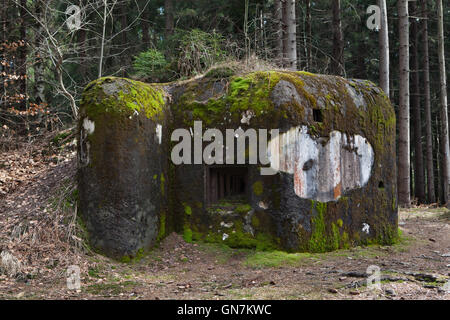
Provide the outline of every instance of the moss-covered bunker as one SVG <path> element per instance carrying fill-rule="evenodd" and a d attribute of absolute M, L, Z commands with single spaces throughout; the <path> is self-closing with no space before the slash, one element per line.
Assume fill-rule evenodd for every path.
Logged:
<path fill-rule="evenodd" d="M 389 244 L 395 241 L 397 234 L 396 174 L 395 157 L 395 113 L 386 95 L 371 82 L 302 72 L 266 71 L 225 78 L 207 77 L 190 81 L 164 84 L 146 84 L 122 78 L 102 78 L 90 83 L 84 91 L 79 121 L 79 183 L 81 212 L 93 246 L 105 254 L 117 258 L 130 257 L 150 248 L 170 232 L 175 231 L 183 235 L 186 241 L 199 240 L 224 243 L 232 247 L 321 252 L 363 244 L 376 243 Z M 192 131 L 195 121 L 202 121 L 203 129 L 217 128 L 226 136 L 225 129 L 279 129 L 279 142 L 268 141 L 270 146 L 279 152 L 279 171 L 273 175 L 261 175 L 262 164 L 225 165 L 187 164 L 174 165 L 169 156 L 176 142 L 171 141 L 171 133 L 180 127 Z M 247 148 L 245 154 L 247 161 L 252 151 Z"/>

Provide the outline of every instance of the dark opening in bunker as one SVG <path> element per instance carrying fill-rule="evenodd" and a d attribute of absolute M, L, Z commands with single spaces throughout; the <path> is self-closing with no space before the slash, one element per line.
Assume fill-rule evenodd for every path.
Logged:
<path fill-rule="evenodd" d="M 244 166 L 213 166 L 207 168 L 205 195 L 206 201 L 208 205 L 212 205 L 221 201 L 242 202 L 247 200 L 248 176 L 248 169 Z"/>
<path fill-rule="evenodd" d="M 313 120 L 316 122 L 323 122 L 323 117 L 322 110 L 320 109 L 313 109 Z"/>

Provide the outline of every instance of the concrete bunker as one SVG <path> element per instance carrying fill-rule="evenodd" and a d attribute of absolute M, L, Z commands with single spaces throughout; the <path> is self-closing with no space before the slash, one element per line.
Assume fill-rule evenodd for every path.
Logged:
<path fill-rule="evenodd" d="M 206 77 L 189 81 L 164 84 L 146 84 L 128 79 L 107 77 L 92 82 L 85 89 L 80 110 L 79 157 L 79 189 L 81 214 L 93 247 L 105 254 L 116 258 L 131 257 L 144 250 L 148 250 L 166 235 L 173 231 L 183 234 L 186 241 L 222 242 L 232 247 L 320 252 L 369 243 L 392 244 L 397 237 L 396 169 L 395 164 L 395 113 L 388 99 L 380 89 L 368 81 L 299 72 L 265 71 L 219 79 Z M 266 142 L 269 164 L 251 163 L 252 149 L 246 144 L 244 164 L 228 164 L 225 160 L 220 164 L 188 163 L 173 164 L 170 155 L 176 142 L 171 140 L 173 130 L 183 128 L 192 134 L 195 121 L 202 121 L 204 131 L 212 127 L 226 136 L 226 129 L 280 130 L 277 137 L 269 135 Z M 277 168 L 276 174 L 262 175 L 261 168 Z M 192 147 L 191 160 L 195 157 Z M 202 148 L 209 144 L 203 141 Z"/>

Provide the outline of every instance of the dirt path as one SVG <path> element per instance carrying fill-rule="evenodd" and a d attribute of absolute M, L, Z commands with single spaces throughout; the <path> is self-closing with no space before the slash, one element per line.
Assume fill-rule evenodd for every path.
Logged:
<path fill-rule="evenodd" d="M 11 192 L 0 198 L 0 251 L 9 251 L 20 261 L 21 269 L 15 276 L 0 275 L 0 299 L 251 299 L 450 299 L 450 293 L 443 289 L 450 278 L 450 210 L 439 208 L 414 208 L 400 212 L 401 242 L 391 247 L 375 246 L 361 247 L 322 254 L 289 254 L 281 252 L 261 252 L 233 249 L 218 245 L 199 243 L 185 243 L 179 235 L 172 234 L 157 248 L 139 261 L 128 263 L 118 263 L 84 249 L 79 229 L 74 221 L 76 211 L 73 201 L 75 164 L 73 150 L 68 150 L 63 158 L 53 166 L 29 175 Z M 81 290 L 68 290 L 66 270 L 69 265 L 78 265 L 81 271 Z M 370 265 L 379 266 L 381 273 L 381 290 L 368 288 L 366 270 Z"/>

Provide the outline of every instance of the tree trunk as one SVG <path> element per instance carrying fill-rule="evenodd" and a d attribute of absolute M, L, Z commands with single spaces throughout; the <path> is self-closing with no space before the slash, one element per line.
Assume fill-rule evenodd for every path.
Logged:
<path fill-rule="evenodd" d="M 283 34 L 282 13 L 283 9 L 282 8 L 282 1 L 280 0 L 275 0 L 274 3 L 275 18 L 276 40 L 276 54 L 277 64 L 280 66 L 284 65 L 283 64 Z"/>
<path fill-rule="evenodd" d="M 150 20 L 149 13 L 149 8 L 144 6 L 143 11 L 141 17 L 142 38 L 142 50 L 148 50 L 150 41 L 149 36 L 149 18 Z"/>
<path fill-rule="evenodd" d="M 107 0 L 103 0 L 103 2 L 104 8 L 102 20 L 103 20 L 102 29 L 102 36 L 101 41 L 100 52 L 99 65 L 98 78 L 102 78 L 103 66 L 104 53 L 105 45 L 106 27 L 107 17 L 107 13 L 108 5 Z"/>
<path fill-rule="evenodd" d="M 245 54 L 246 62 L 248 64 L 250 56 L 250 40 L 248 34 L 248 14 L 249 4 L 249 0 L 245 0 L 244 7 L 245 7 L 244 20 L 244 26 L 243 31 L 244 29 L 245 50 Z"/>
<path fill-rule="evenodd" d="M 27 0 L 21 0 L 20 3 L 19 14 L 20 12 L 20 24 L 19 31 L 20 37 L 19 41 L 22 43 L 18 50 L 18 74 L 20 77 L 18 81 L 19 83 L 19 93 L 24 95 L 23 101 L 21 99 L 20 105 L 23 110 L 25 110 L 27 105 L 27 64 L 27 42 L 26 31 L 28 23 L 27 4 Z"/>
<path fill-rule="evenodd" d="M 427 173 L 427 187 L 428 203 L 436 203 L 436 197 L 434 179 L 433 149 L 432 123 L 431 108 L 430 83 L 429 66 L 428 32 L 428 25 L 427 21 L 428 17 L 427 6 L 427 0 L 421 0 L 422 18 L 423 16 L 422 29 L 422 37 L 423 73 L 423 83 L 425 102 L 426 140 L 426 151 Z"/>
<path fill-rule="evenodd" d="M 261 56 L 265 58 L 267 61 L 268 57 L 267 52 L 267 48 L 265 36 L 266 32 L 265 31 L 265 23 L 264 25 L 265 17 L 264 19 L 265 12 L 264 14 L 265 5 L 264 1 L 262 1 L 261 6 L 261 8 L 259 12 L 259 24 L 260 38 L 261 52 Z"/>
<path fill-rule="evenodd" d="M 389 43 L 387 15 L 386 0 L 379 0 L 378 4 L 381 10 L 380 13 L 380 26 L 379 37 L 380 59 L 380 73 L 379 77 L 380 85 L 383 90 L 388 97 L 390 96 L 389 83 Z"/>
<path fill-rule="evenodd" d="M 173 0 L 165 0 L 164 4 L 165 20 L 165 34 L 166 38 L 173 34 L 174 28 L 174 18 L 173 13 L 174 11 Z"/>
<path fill-rule="evenodd" d="M 121 7 L 121 13 L 120 22 L 122 37 L 121 41 L 123 42 L 118 46 L 123 48 L 123 50 L 120 55 L 123 60 L 122 65 L 126 66 L 130 65 L 130 57 L 127 51 L 128 47 L 128 42 L 127 33 L 130 31 L 126 30 L 128 27 L 128 21 L 127 17 L 128 9 L 128 1 L 124 1 Z M 122 67 L 122 77 L 127 77 L 127 72 L 126 67 Z"/>
<path fill-rule="evenodd" d="M 311 5 L 310 0 L 305 0 L 306 4 L 306 23 L 305 27 L 306 37 L 306 52 L 307 70 L 311 70 L 312 68 L 312 47 L 311 16 Z"/>
<path fill-rule="evenodd" d="M 435 155 L 435 161 L 434 165 L 435 171 L 435 191 L 437 195 L 436 200 L 437 203 L 441 198 L 442 200 L 442 178 L 440 174 L 440 172 L 442 172 L 440 167 L 441 163 L 441 156 L 440 151 L 441 147 L 440 134 L 440 119 L 438 113 L 439 112 L 436 112 L 435 117 L 436 131 L 435 129 L 434 137 L 435 147 L 434 145 Z"/>
<path fill-rule="evenodd" d="M 355 57 L 354 58 L 353 64 L 355 65 L 355 70 L 352 76 L 359 79 L 366 79 L 368 78 L 367 73 L 367 64 L 365 60 L 367 44 L 366 45 L 366 40 L 367 39 L 361 38 L 356 45 L 357 49 L 357 52 Z M 362 23 L 356 23 L 353 28 L 355 32 L 359 33 L 363 33 L 366 31 L 362 28 L 365 28 Z"/>
<path fill-rule="evenodd" d="M 286 0 L 286 14 L 285 22 L 287 26 L 286 31 L 287 29 L 287 43 L 286 52 L 287 68 L 293 70 L 297 70 L 297 52 L 296 29 L 297 28 L 296 21 L 295 0 Z"/>
<path fill-rule="evenodd" d="M 442 190 L 443 196 L 442 201 L 445 205 L 450 207 L 449 199 L 450 181 L 450 155 L 449 144 L 448 121 L 447 96 L 446 75 L 445 63 L 444 40 L 443 13 L 443 7 L 442 0 L 437 0 L 438 14 L 438 52 L 440 76 L 440 102 L 441 106 L 440 110 L 441 124 L 440 130 L 441 158 L 441 162 Z"/>
<path fill-rule="evenodd" d="M 332 0 L 332 9 L 333 17 L 332 21 L 333 37 L 333 57 L 331 65 L 331 70 L 333 74 L 344 76 L 345 72 L 344 63 L 344 55 L 343 57 L 344 49 L 344 45 L 340 12 L 341 11 L 340 6 L 341 8 L 340 0 Z"/>
<path fill-rule="evenodd" d="M 288 25 L 288 21 L 287 2 L 291 0 L 281 0 L 282 10 L 282 36 L 283 46 L 282 63 L 282 67 L 287 67 L 288 65 L 288 59 L 287 59 L 289 43 L 288 45 L 288 31 L 287 29 Z"/>
<path fill-rule="evenodd" d="M 34 72 L 35 82 L 34 91 L 35 99 L 36 103 L 46 103 L 45 92 L 45 77 L 44 73 L 45 69 L 43 60 L 42 56 L 44 55 L 44 49 L 41 44 L 42 40 L 42 36 L 44 32 L 43 28 L 39 21 L 43 21 L 42 10 L 42 0 L 37 0 L 39 1 L 35 1 L 35 5 L 34 9 L 35 15 L 38 21 L 35 21 L 35 25 L 36 31 L 34 34 L 35 58 L 34 67 Z M 80 66 L 84 66 L 83 60 Z"/>
<path fill-rule="evenodd" d="M 404 207 L 410 207 L 410 133 L 409 124 L 410 120 L 409 107 L 409 32 L 408 9 L 408 0 L 398 0 L 399 32 L 399 100 L 398 123 L 399 127 L 398 148 L 398 190 L 399 204 Z"/>
<path fill-rule="evenodd" d="M 414 191 L 419 203 L 425 203 L 425 189 L 424 172 L 423 161 L 422 138 L 422 127 L 420 99 L 419 78 L 419 61 L 418 48 L 419 42 L 418 23 L 415 19 L 411 24 L 411 33 L 413 36 L 412 50 L 411 65 L 411 71 L 412 91 L 410 100 L 412 113 L 413 127 L 414 128 L 412 136 L 414 140 Z M 411 10 L 415 16 L 419 15 L 414 2 L 410 2 Z"/>
<path fill-rule="evenodd" d="M 86 29 L 82 28 L 78 30 L 78 40 L 80 64 L 80 72 L 83 79 L 84 80 L 88 78 L 87 71 L 87 51 L 86 53 L 87 48 L 86 43 Z"/>

